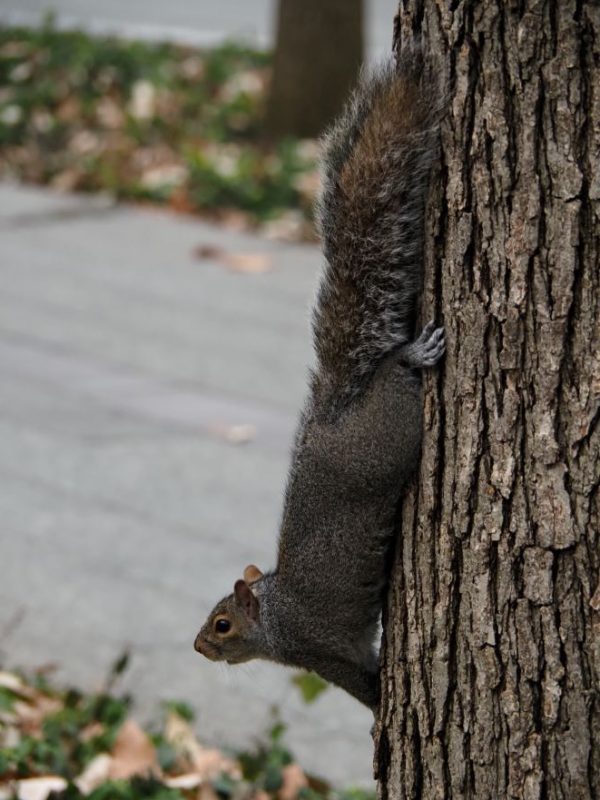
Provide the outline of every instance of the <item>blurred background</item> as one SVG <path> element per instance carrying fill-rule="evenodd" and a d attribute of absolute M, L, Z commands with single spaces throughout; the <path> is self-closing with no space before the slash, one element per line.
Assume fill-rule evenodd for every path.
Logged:
<path fill-rule="evenodd" d="M 337 689 L 327 689 L 309 703 L 289 670 L 257 662 L 233 668 L 206 662 L 192 650 L 193 637 L 213 603 L 229 591 L 247 563 L 272 567 L 291 440 L 311 360 L 309 313 L 321 259 L 312 220 L 318 186 L 318 136 L 338 112 L 362 62 L 374 61 L 390 52 L 395 0 L 250 0 L 86 3 L 75 0 L 4 0 L 0 5 L 0 492 L 0 667 L 51 671 L 54 680 L 90 691 L 100 685 L 121 653 L 130 653 L 121 686 L 134 695 L 136 716 L 146 721 L 160 700 L 183 700 L 196 714 L 195 728 L 203 743 L 244 749 L 279 718 L 286 727 L 286 740 L 303 767 L 341 786 L 371 786 L 371 714 Z"/>

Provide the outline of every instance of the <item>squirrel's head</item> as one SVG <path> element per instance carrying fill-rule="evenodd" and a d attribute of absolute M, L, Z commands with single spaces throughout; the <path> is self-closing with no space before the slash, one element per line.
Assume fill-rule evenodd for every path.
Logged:
<path fill-rule="evenodd" d="M 256 595 L 256 588 L 252 588 L 264 575 L 255 565 L 250 565 L 244 569 L 244 578 L 235 582 L 233 593 L 219 602 L 212 611 L 196 637 L 194 644 L 195 650 L 211 660 L 216 661 L 224 660 L 231 664 L 241 663 L 263 655 L 264 645 L 264 638 L 260 623 L 259 600 Z"/>

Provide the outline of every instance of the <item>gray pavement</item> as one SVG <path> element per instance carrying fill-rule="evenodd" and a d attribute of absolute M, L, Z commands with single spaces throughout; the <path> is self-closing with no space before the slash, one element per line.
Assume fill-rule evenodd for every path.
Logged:
<path fill-rule="evenodd" d="M 177 41 L 187 44 L 202 46 L 212 46 L 227 39 L 242 39 L 261 47 L 272 46 L 274 35 L 276 1 L 271 0 L 171 0 L 167 5 L 161 0 L 130 0 L 124 4 L 121 0 L 104 0 L 102 4 L 73 0 L 3 0 L 0 4 L 0 21 L 38 25 L 49 11 L 55 11 L 57 24 L 62 27 L 81 27 L 95 33 L 111 33 L 136 38 Z M 365 31 L 366 55 L 368 59 L 380 58 L 390 53 L 392 22 L 399 0 L 365 0 Z"/>
<path fill-rule="evenodd" d="M 0 184 L 0 660 L 5 666 L 59 664 L 58 679 L 91 688 L 100 684 L 110 665 L 125 647 L 132 650 L 132 664 L 123 684 L 134 692 L 142 718 L 162 699 L 185 699 L 198 710 L 198 733 L 208 742 L 237 746 L 250 744 L 268 725 L 273 704 L 290 727 L 289 742 L 303 765 L 344 785 L 370 781 L 370 713 L 335 688 L 327 692 L 311 707 L 304 706 L 283 668 L 258 663 L 234 668 L 209 663 L 193 652 L 191 643 L 205 613 L 232 585 L 246 562 L 271 567 L 291 437 L 310 359 L 308 310 L 321 257 L 315 247 L 278 244 L 161 212 L 116 206 L 101 198 L 57 195 L 45 190 Z M 202 245 L 239 253 L 262 253 L 272 258 L 273 270 L 264 274 L 234 274 L 215 262 L 193 258 L 193 249 Z M 251 424 L 257 432 L 252 442 L 235 445 L 226 438 L 232 426 Z"/>

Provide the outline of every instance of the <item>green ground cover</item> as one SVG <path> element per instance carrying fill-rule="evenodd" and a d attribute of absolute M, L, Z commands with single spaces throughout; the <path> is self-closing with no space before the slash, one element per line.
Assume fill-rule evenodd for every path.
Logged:
<path fill-rule="evenodd" d="M 66 190 L 107 191 L 119 198 L 166 203 L 177 209 L 250 226 L 265 226 L 290 238 L 310 238 L 312 209 L 318 182 L 315 166 L 317 151 L 314 141 L 265 141 L 261 134 L 261 120 L 270 71 L 270 55 L 231 43 L 206 52 L 170 44 L 152 44 L 106 37 L 95 38 L 80 32 L 59 32 L 49 23 L 41 29 L 0 27 L 0 176 L 49 185 Z"/>
<path fill-rule="evenodd" d="M 61 800 L 183 800 L 367 800 L 375 799 L 363 790 L 336 791 L 325 782 L 305 773 L 285 746 L 285 727 L 275 718 L 262 743 L 247 752 L 229 753 L 205 746 L 195 735 L 192 712 L 183 702 L 164 703 L 154 725 L 145 730 L 132 718 L 132 700 L 114 690 L 126 661 L 121 659 L 100 691 L 90 694 L 55 688 L 41 672 L 27 679 L 13 672 L 0 672 L 0 798 L 7 800 L 16 797 Z"/>

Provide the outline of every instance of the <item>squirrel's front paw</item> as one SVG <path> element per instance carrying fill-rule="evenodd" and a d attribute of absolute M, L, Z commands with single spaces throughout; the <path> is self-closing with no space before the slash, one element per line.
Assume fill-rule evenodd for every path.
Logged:
<path fill-rule="evenodd" d="M 432 321 L 426 325 L 418 338 L 414 341 L 404 346 L 401 351 L 401 357 L 406 365 L 416 368 L 422 368 L 434 366 L 441 358 L 445 351 L 444 327 L 435 328 L 435 323 Z"/>

